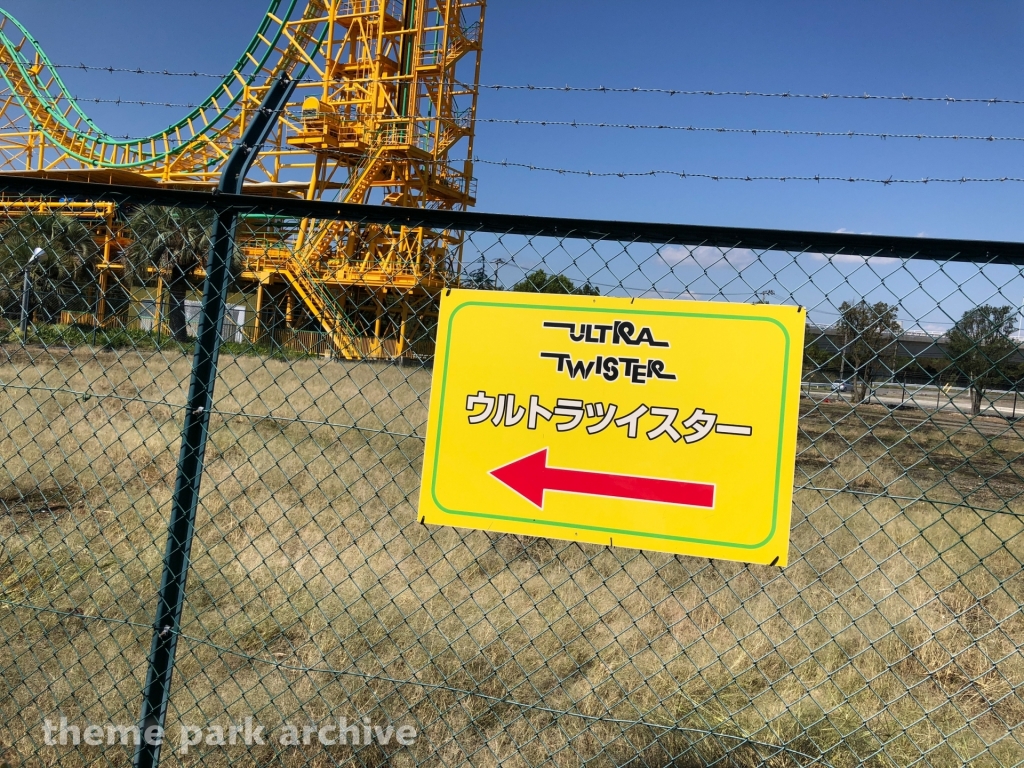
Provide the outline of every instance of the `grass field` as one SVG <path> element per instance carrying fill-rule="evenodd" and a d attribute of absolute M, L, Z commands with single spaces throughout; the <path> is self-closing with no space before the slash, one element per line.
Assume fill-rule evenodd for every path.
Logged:
<path fill-rule="evenodd" d="M 612 548 L 420 526 L 414 512 L 430 378 L 428 371 L 389 365 L 225 357 L 222 362 L 170 716 L 165 765 L 361 765 L 654 766 L 791 766 L 812 764 L 775 744 L 842 766 L 1015 766 L 1024 762 L 1024 499 L 1024 433 L 1003 419 L 806 401 L 801 426 L 790 566 L 783 570 Z M 0 763 L 37 766 L 127 765 L 130 748 L 41 747 L 43 718 L 131 726 L 138 714 L 190 360 L 177 353 L 70 350 L 0 347 L 0 605 Z M 255 720 L 271 732 L 283 723 L 318 723 L 341 716 L 416 726 L 421 736 L 413 747 L 198 747 L 178 755 L 175 724 Z"/>

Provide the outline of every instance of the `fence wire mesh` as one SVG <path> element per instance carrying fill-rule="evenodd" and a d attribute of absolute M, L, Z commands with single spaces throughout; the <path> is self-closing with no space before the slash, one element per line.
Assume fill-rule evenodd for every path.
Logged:
<path fill-rule="evenodd" d="M 1018 385 L 1024 370 L 1015 309 L 1024 289 L 1019 246 L 955 249 L 921 238 L 911 253 L 864 249 L 866 240 L 833 235 L 793 248 L 739 235 L 728 245 L 690 229 L 606 226 L 479 217 L 434 212 L 426 230 L 389 209 L 349 208 L 345 220 L 324 217 L 326 207 L 249 199 L 242 208 L 185 601 L 178 637 L 161 765 L 412 766 L 1024 766 L 1024 544 Z M 135 750 L 189 383 L 210 226 L 217 198 L 78 188 L 6 183 L 0 221 L 0 764 L 128 766 Z M 416 520 L 438 296 L 453 284 L 484 289 L 797 304 L 809 310 L 790 559 L 786 569 L 422 525 Z M 754 374 L 721 384 L 739 393 L 760 386 Z"/>

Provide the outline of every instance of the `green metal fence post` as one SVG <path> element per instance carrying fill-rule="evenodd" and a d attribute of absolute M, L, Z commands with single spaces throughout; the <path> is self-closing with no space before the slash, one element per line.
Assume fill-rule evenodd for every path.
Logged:
<path fill-rule="evenodd" d="M 216 377 L 238 209 L 227 207 L 217 211 L 211 238 L 211 247 L 196 349 L 193 364 L 165 554 L 163 571 L 140 721 L 140 742 L 134 757 L 135 768 L 154 768 L 158 765 L 166 717 L 201 479 Z M 245 130 L 226 165 L 218 189 L 219 193 L 241 194 L 245 177 L 295 88 L 295 82 L 283 74 L 274 81 L 259 111 Z"/>

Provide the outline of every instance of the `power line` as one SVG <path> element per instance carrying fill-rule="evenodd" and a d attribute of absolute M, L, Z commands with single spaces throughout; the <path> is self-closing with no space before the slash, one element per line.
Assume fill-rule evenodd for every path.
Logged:
<path fill-rule="evenodd" d="M 1010 182 L 1024 183 L 1024 178 L 1010 177 L 978 178 L 980 177 L 900 179 L 891 177 L 887 178 L 848 177 L 817 175 L 811 176 L 789 175 L 776 176 L 768 175 L 739 175 L 696 173 L 683 171 L 657 170 L 642 172 L 601 172 L 585 170 L 555 168 L 507 161 L 493 161 L 474 157 L 474 163 L 510 168 L 519 168 L 531 171 L 598 178 L 629 178 L 670 176 L 682 179 L 697 178 L 719 181 L 811 181 L 816 182 L 829 181 L 871 183 L 884 185 L 899 184 L 915 184 L 926 185 L 930 183 L 950 184 Z"/>

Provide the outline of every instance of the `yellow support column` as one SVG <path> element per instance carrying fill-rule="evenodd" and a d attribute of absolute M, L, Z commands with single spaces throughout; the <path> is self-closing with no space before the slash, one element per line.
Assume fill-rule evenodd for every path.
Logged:
<path fill-rule="evenodd" d="M 265 291 L 264 282 L 261 278 L 257 285 L 257 291 L 255 311 L 255 321 L 251 341 L 254 345 L 259 342 L 262 329 L 261 322 L 261 318 Z"/>
<path fill-rule="evenodd" d="M 378 358 L 383 357 L 384 344 L 381 338 L 382 324 L 382 320 L 384 312 L 383 301 L 383 295 L 375 293 L 373 295 L 376 303 L 375 310 L 375 318 L 373 334 L 369 351 L 370 358 Z"/>
<path fill-rule="evenodd" d="M 401 302 L 401 318 L 398 339 L 396 349 L 396 357 L 401 358 L 405 353 L 407 346 L 406 332 L 409 313 L 409 303 L 410 295 L 405 293 Z"/>
<path fill-rule="evenodd" d="M 162 333 L 162 316 L 163 302 L 164 284 L 163 277 L 161 274 L 158 278 L 153 321 L 151 332 L 156 333 Z"/>
<path fill-rule="evenodd" d="M 99 293 L 96 310 L 96 324 L 102 328 L 105 318 L 107 309 L 107 302 L 106 297 L 109 284 L 109 279 L 110 273 L 108 268 L 101 268 L 99 272 L 98 281 L 98 289 Z"/>

